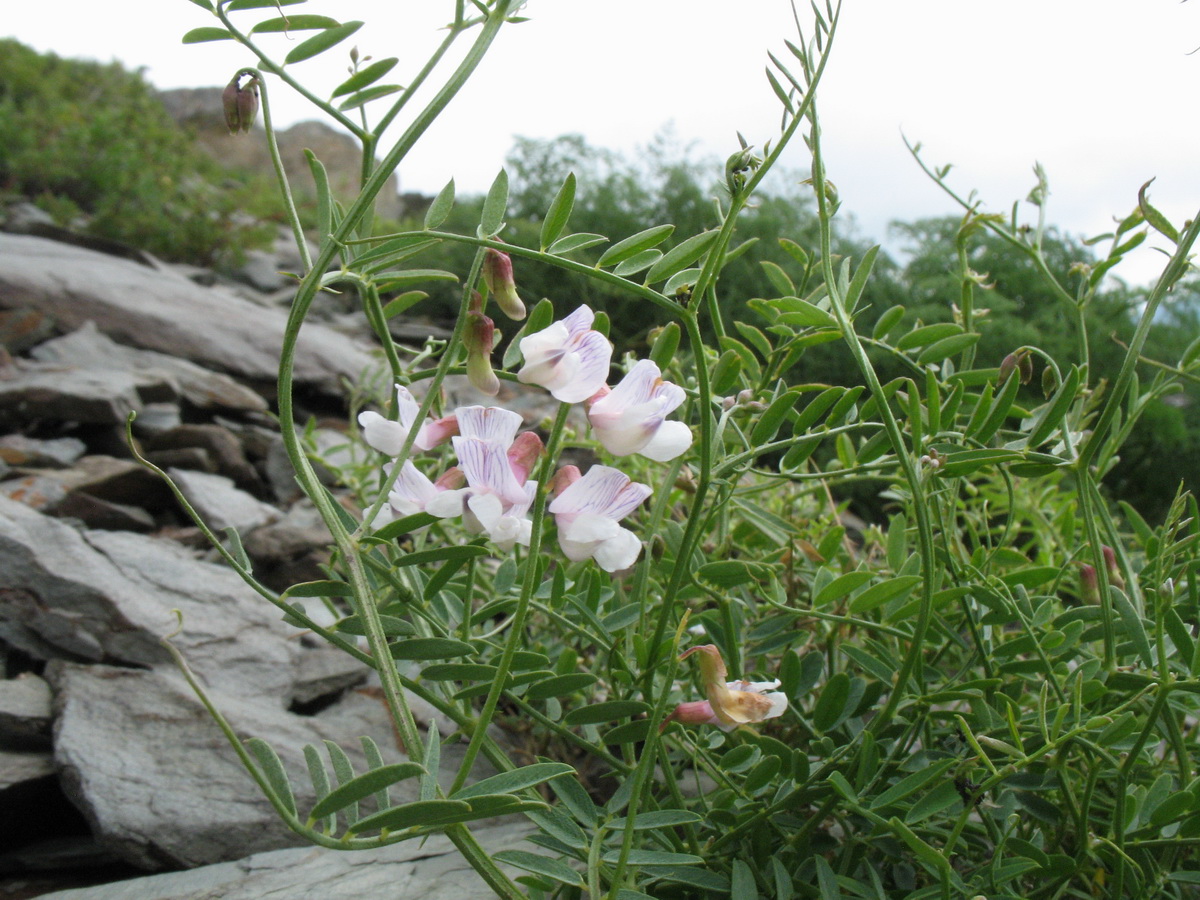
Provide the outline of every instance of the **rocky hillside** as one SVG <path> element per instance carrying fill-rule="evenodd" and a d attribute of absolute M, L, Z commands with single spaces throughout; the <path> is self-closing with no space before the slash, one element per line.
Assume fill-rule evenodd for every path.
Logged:
<path fill-rule="evenodd" d="M 260 119 L 249 136 L 230 134 L 222 114 L 222 87 L 177 89 L 159 92 L 158 96 L 172 117 L 195 137 L 198 146 L 223 167 L 258 172 L 273 181 L 275 177 Z M 281 157 L 290 182 L 298 197 L 313 197 L 312 179 L 304 151 L 311 150 L 326 168 L 334 196 L 353 197 L 357 192 L 361 168 L 361 153 L 356 141 L 345 133 L 316 120 L 301 122 L 278 132 L 277 137 Z M 385 218 L 398 219 L 411 207 L 419 208 L 429 200 L 418 195 L 399 196 L 397 178 L 393 175 L 380 193 L 376 206 L 377 214 Z"/>
<path fill-rule="evenodd" d="M 333 741 L 362 766 L 361 735 L 371 736 L 395 762 L 403 756 L 367 669 L 294 628 L 217 560 L 163 482 L 132 459 L 123 434 L 128 413 L 138 412 L 133 434 L 144 455 L 171 474 L 183 495 L 216 528 L 235 527 L 262 580 L 277 587 L 318 576 L 326 555 L 323 530 L 309 502 L 298 499 L 271 410 L 277 356 L 291 292 L 284 272 L 298 269 L 293 248 L 253 254 L 231 280 L 204 269 L 163 264 L 146 253 L 62 231 L 26 203 L 8 208 L 0 238 L 0 676 L 0 897 L 138 898 L 297 896 L 294 884 L 321 885 L 321 897 L 377 896 L 385 883 L 391 896 L 486 897 L 486 890 L 441 841 L 393 847 L 373 863 L 311 848 L 285 849 L 293 844 L 159 641 L 183 623 L 175 644 L 239 733 L 278 745 L 303 784 L 301 746 Z M 378 364 L 359 320 L 331 295 L 302 332 L 296 370 L 302 414 L 323 417 L 315 441 L 331 453 L 346 442 L 347 390 Z M 181 868 L 191 870 L 97 887 L 98 882 Z M 511 828 L 486 838 L 499 846 L 520 838 Z M 409 336 L 421 340 L 436 329 L 416 327 Z M 457 759 L 450 745 L 442 757 L 452 767 Z"/>

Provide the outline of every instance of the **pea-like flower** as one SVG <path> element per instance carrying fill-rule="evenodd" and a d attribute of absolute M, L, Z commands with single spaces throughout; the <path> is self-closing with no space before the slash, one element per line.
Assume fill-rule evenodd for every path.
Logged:
<path fill-rule="evenodd" d="M 687 724 L 714 724 L 727 731 L 738 726 L 780 716 L 787 708 L 788 702 L 786 694 L 776 689 L 781 685 L 778 680 L 769 682 L 727 681 L 726 666 L 717 647 L 711 644 L 692 647 L 681 655 L 681 660 L 698 652 L 701 674 L 708 699 L 680 704 L 663 722 L 663 727 L 672 720 Z"/>
<path fill-rule="evenodd" d="M 605 385 L 611 361 L 612 345 L 605 336 L 591 328 L 595 316 L 588 306 L 582 305 L 570 315 L 540 331 L 522 338 L 519 345 L 525 364 L 517 374 L 521 383 L 541 385 L 562 403 L 578 403 L 590 398 Z"/>
<path fill-rule="evenodd" d="M 666 422 L 666 417 L 686 399 L 683 389 L 671 382 L 663 380 L 658 366 L 652 360 L 644 359 L 637 362 L 615 388 L 600 390 L 588 403 L 588 418 L 598 440 L 612 454 L 622 456 L 638 453 L 655 461 L 668 461 L 680 455 L 692 445 L 692 434 L 687 425 L 677 421 Z"/>
<path fill-rule="evenodd" d="M 565 484 L 547 509 L 555 516 L 560 547 L 569 559 L 576 561 L 592 558 L 606 571 L 615 572 L 631 567 L 641 551 L 641 543 L 635 534 L 619 525 L 619 521 L 634 511 L 653 491 L 648 485 L 634 482 L 621 471 L 597 464 L 581 477 L 576 466 L 566 466 L 555 478 L 556 487 Z"/>
<path fill-rule="evenodd" d="M 526 516 L 535 495 L 537 483 L 528 479 L 528 475 L 542 450 L 541 440 L 530 431 L 518 437 L 517 432 L 523 420 L 519 414 L 497 407 L 460 407 L 455 413 L 461 433 L 452 440 L 467 487 L 442 491 L 425 502 L 425 511 L 441 518 L 463 516 L 465 527 L 476 533 L 484 533 L 502 549 L 510 549 L 516 543 L 529 544 L 532 525 Z"/>
<path fill-rule="evenodd" d="M 398 516 L 406 516 L 426 511 L 429 504 L 444 491 L 457 491 L 465 481 L 463 474 L 457 467 L 448 470 L 435 481 L 431 480 L 410 461 L 405 460 L 388 496 L 388 503 L 372 523 L 376 527 L 380 527 Z"/>
<path fill-rule="evenodd" d="M 398 420 L 391 420 L 373 411 L 365 411 L 359 414 L 358 421 L 363 430 L 363 438 L 370 447 L 388 456 L 398 457 L 419 412 L 419 404 L 405 386 L 397 384 L 396 389 Z M 454 415 L 439 419 L 425 418 L 414 440 L 413 447 L 418 450 L 430 450 L 457 434 L 460 428 Z"/>

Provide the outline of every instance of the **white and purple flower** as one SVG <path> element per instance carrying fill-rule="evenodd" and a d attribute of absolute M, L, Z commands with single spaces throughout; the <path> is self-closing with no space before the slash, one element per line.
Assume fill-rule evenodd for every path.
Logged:
<path fill-rule="evenodd" d="M 531 432 L 517 436 L 522 419 L 519 414 L 497 407 L 472 406 L 455 410 L 460 432 L 453 441 L 466 487 L 441 491 L 427 500 L 424 511 L 441 518 L 463 516 L 465 527 L 475 533 L 483 533 L 503 549 L 509 549 L 517 543 L 529 545 L 532 525 L 527 515 L 538 484 L 527 477 L 542 449 L 541 439 Z"/>
<path fill-rule="evenodd" d="M 580 477 L 578 469 L 572 466 L 564 467 L 555 478 L 556 488 L 565 483 L 547 509 L 555 516 L 560 547 L 565 555 L 574 562 L 592 558 L 606 571 L 615 572 L 629 568 L 636 561 L 642 546 L 636 535 L 617 523 L 631 513 L 653 492 L 648 485 L 632 482 L 628 476 L 614 468 L 596 464 Z"/>
<path fill-rule="evenodd" d="M 587 416 L 598 440 L 611 453 L 620 457 L 636 453 L 659 462 L 670 461 L 690 448 L 693 439 L 690 429 L 682 422 L 666 421 L 666 417 L 682 403 L 686 395 L 681 387 L 662 379 L 660 368 L 652 360 L 644 359 L 637 362 L 615 388 L 603 389 L 589 400 Z"/>
<path fill-rule="evenodd" d="M 398 457 L 419 412 L 420 405 L 406 387 L 396 384 L 396 389 L 398 421 L 389 419 L 373 411 L 363 411 L 358 417 L 365 442 L 374 449 L 390 457 Z M 418 450 L 431 450 L 460 431 L 454 415 L 440 419 L 426 418 L 419 428 L 412 446 Z"/>
<path fill-rule="evenodd" d="M 559 402 L 574 403 L 586 400 L 604 387 L 611 362 L 612 345 L 605 336 L 591 328 L 595 316 L 588 306 L 582 305 L 570 315 L 540 331 L 522 338 L 519 345 L 526 363 L 518 373 L 519 382 L 545 387 Z"/>

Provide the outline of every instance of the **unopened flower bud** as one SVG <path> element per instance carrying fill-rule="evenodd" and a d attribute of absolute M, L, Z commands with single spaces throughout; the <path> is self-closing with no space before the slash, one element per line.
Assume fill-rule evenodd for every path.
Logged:
<path fill-rule="evenodd" d="M 1015 352 L 1006 355 L 999 368 L 998 383 L 1003 386 L 1014 373 L 1019 373 L 1021 384 L 1028 384 L 1033 378 L 1033 365 L 1030 351 L 1026 347 Z"/>
<path fill-rule="evenodd" d="M 998 379 L 998 384 L 1005 384 L 1015 371 L 1017 367 L 1016 354 L 1010 353 L 1004 357 L 999 368 Z"/>
<path fill-rule="evenodd" d="M 434 486 L 440 491 L 455 490 L 463 487 L 466 483 L 466 477 L 464 472 L 457 465 L 448 469 L 434 482 Z"/>
<path fill-rule="evenodd" d="M 499 381 L 492 368 L 490 359 L 494 343 L 495 329 L 493 321 L 476 308 L 474 303 L 473 308 L 468 312 L 464 340 L 467 351 L 467 375 L 471 384 L 484 393 L 493 396 L 499 392 Z"/>
<path fill-rule="evenodd" d="M 715 714 L 709 700 L 687 702 L 679 704 L 660 724 L 660 733 L 672 722 L 697 725 L 705 724 L 722 725 L 721 721 Z"/>
<path fill-rule="evenodd" d="M 482 267 L 482 272 L 485 283 L 504 313 L 511 319 L 522 320 L 526 315 L 526 309 L 516 290 L 511 259 L 509 255 L 491 248 L 487 248 Z"/>
<path fill-rule="evenodd" d="M 549 487 L 550 492 L 555 495 L 559 494 L 582 477 L 579 468 L 573 465 L 565 465 L 560 468 L 553 477 L 550 482 Z"/>
<path fill-rule="evenodd" d="M 1080 567 L 1081 592 L 1084 600 L 1089 603 L 1094 604 L 1099 604 L 1100 597 L 1097 572 L 1094 567 L 1089 564 L 1082 564 Z"/>
<path fill-rule="evenodd" d="M 1125 586 L 1125 582 L 1117 562 L 1113 548 L 1104 544 L 1101 549 L 1105 561 L 1107 574 L 1109 583 L 1118 588 L 1123 590 Z"/>
<path fill-rule="evenodd" d="M 727 188 L 732 195 L 736 196 L 744 190 L 747 180 L 747 174 L 760 166 L 762 161 L 753 153 L 751 148 L 743 143 L 742 149 L 728 157 L 725 168 Z"/>
<path fill-rule="evenodd" d="M 1058 388 L 1059 380 L 1052 366 L 1047 365 L 1043 370 L 1041 379 L 1043 393 L 1045 397 L 1049 398 L 1054 392 Z"/>
<path fill-rule="evenodd" d="M 528 478 L 534 467 L 544 451 L 544 445 L 542 440 L 535 432 L 527 431 L 518 435 L 510 446 L 507 452 L 507 457 L 514 474 L 518 481 L 523 484 Z"/>
<path fill-rule="evenodd" d="M 239 72 L 223 91 L 222 98 L 225 122 L 231 134 L 239 132 L 248 132 L 252 126 L 257 114 L 259 102 L 258 91 L 258 79 L 252 75 L 244 86 L 240 84 L 243 75 Z"/>

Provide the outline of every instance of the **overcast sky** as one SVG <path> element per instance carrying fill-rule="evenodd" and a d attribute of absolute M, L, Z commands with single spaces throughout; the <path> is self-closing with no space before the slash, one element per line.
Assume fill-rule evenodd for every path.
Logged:
<path fill-rule="evenodd" d="M 955 211 L 953 205 L 911 160 L 902 137 L 923 143 L 931 163 L 955 163 L 951 181 L 963 194 L 976 187 L 991 209 L 1005 211 L 1029 192 L 1035 160 L 1045 166 L 1051 181 L 1049 219 L 1075 235 L 1099 234 L 1135 206 L 1138 186 L 1156 176 L 1151 197 L 1177 224 L 1200 208 L 1200 117 L 1196 109 L 1200 38 L 1200 3 L 1146 0 L 845 0 L 841 26 L 819 98 L 829 172 L 862 235 L 884 241 L 887 222 Z M 768 49 L 785 55 L 784 39 L 796 39 L 790 6 L 782 0 L 530 0 L 525 11 L 531 21 L 504 30 L 474 81 L 400 170 L 402 189 L 434 192 L 453 175 L 460 191 L 484 191 L 517 135 L 546 138 L 582 131 L 593 144 L 628 151 L 670 124 L 679 140 L 722 159 L 736 147 L 736 130 L 759 146 L 778 132 L 779 108 L 763 74 Z M 249 57 L 230 42 L 181 46 L 182 33 L 216 21 L 189 0 L 63 0 L 33 4 L 7 1 L 0 31 L 41 50 L 144 67 L 148 79 L 159 88 L 223 84 Z M 368 23 L 351 39 L 365 55 L 402 57 L 392 75 L 402 82 L 421 64 L 453 7 L 448 0 L 312 0 L 288 11 L 320 13 Z M 295 74 L 321 94 L 344 78 L 348 43 L 321 58 L 297 64 Z M 284 123 L 310 117 L 309 107 L 274 90 L 276 115 Z M 1146 252 L 1126 274 L 1135 282 L 1152 277 L 1159 258 Z M 284 55 L 296 39 L 273 34 L 262 41 Z M 787 163 L 799 170 L 807 165 L 799 141 Z M 239 14 L 248 25 L 267 15 L 253 10 Z"/>

